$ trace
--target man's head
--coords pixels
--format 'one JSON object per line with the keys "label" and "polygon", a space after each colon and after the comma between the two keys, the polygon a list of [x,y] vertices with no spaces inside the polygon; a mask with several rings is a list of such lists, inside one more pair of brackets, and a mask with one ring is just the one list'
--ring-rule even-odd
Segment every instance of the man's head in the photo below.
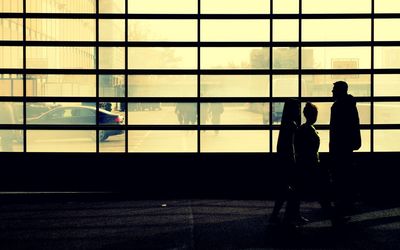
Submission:
{"label": "man's head", "polygon": [[336,100],[341,98],[347,95],[348,88],[348,84],[344,81],[338,81],[332,84],[334,85],[332,90],[333,98]]}
{"label": "man's head", "polygon": [[317,121],[318,113],[318,108],[313,104],[309,102],[307,102],[303,110],[303,113],[308,123],[312,125],[313,124]]}

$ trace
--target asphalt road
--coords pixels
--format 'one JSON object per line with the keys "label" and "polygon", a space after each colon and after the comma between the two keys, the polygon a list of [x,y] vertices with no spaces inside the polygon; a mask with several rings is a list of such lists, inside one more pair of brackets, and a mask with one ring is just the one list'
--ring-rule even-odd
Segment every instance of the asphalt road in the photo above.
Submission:
{"label": "asphalt road", "polygon": [[396,206],[359,205],[359,210],[345,227],[332,228],[329,221],[323,220],[317,203],[302,203],[302,214],[310,219],[310,223],[294,230],[268,223],[268,216],[272,211],[273,202],[260,200],[145,200],[139,201],[104,199],[100,195],[95,199],[89,198],[77,199],[73,198],[61,199],[47,199],[45,194],[4,201],[4,195],[0,195],[0,249],[134,249],[398,249],[400,242],[400,208]]}

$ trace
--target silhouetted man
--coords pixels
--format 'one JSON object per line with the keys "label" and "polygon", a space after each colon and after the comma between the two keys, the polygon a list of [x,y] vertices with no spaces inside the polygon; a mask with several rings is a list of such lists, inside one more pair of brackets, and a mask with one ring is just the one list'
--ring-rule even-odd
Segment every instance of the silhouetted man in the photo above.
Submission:
{"label": "silhouetted man", "polygon": [[335,207],[338,216],[343,216],[349,213],[352,208],[353,194],[353,183],[355,182],[354,173],[352,162],[352,158],[353,150],[358,150],[361,146],[361,141],[358,110],[357,111],[356,102],[353,96],[348,94],[348,86],[346,82],[342,81],[334,82],[333,90],[332,90],[334,102],[331,108],[330,129],[330,136],[329,151],[332,158],[332,168],[331,168],[334,196]]}

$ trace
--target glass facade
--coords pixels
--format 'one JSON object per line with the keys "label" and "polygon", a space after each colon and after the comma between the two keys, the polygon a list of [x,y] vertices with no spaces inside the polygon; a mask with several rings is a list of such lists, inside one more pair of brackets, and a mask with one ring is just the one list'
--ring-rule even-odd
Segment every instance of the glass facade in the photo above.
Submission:
{"label": "glass facade", "polygon": [[328,152],[330,108],[332,104],[332,83],[341,79],[349,83],[349,93],[357,98],[363,139],[362,152],[400,151],[398,140],[400,127],[400,33],[393,30],[400,25],[400,2],[392,0],[265,0],[145,0],[0,0],[0,152],[116,152],[120,153],[157,152],[246,152],[269,153],[275,152],[284,99],[290,97],[298,98],[303,105],[309,100],[319,107],[319,117],[316,126],[321,137],[321,152]]}

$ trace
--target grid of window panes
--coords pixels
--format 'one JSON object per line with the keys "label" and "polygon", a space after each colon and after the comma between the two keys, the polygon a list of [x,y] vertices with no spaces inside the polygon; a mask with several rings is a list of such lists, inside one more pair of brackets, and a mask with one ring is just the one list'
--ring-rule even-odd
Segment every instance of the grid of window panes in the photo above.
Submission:
{"label": "grid of window panes", "polygon": [[284,99],[291,97],[299,98],[302,102],[311,101],[319,107],[317,126],[321,140],[321,152],[328,151],[330,107],[332,103],[331,92],[333,81],[344,80],[349,83],[349,92],[357,98],[362,130],[362,152],[400,151],[400,33],[394,30],[400,26],[400,1],[393,0],[195,0],[0,0],[0,125],[1,151],[30,152],[275,152]]}

